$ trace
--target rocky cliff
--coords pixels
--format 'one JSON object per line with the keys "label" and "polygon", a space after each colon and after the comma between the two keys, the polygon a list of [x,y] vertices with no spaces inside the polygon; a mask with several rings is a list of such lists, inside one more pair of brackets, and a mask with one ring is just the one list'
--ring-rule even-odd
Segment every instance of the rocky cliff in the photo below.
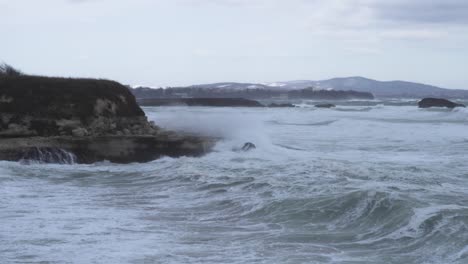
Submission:
{"label": "rocky cliff", "polygon": [[163,156],[196,156],[205,153],[213,143],[209,140],[190,136],[183,136],[161,130],[148,120],[132,94],[126,87],[116,82],[106,80],[84,79],[52,78],[32,76],[0,76],[0,159],[17,160],[24,158],[32,149],[41,148],[47,149],[57,148],[72,152],[77,155],[77,162],[86,163],[107,160],[118,162],[131,162],[146,161]]}

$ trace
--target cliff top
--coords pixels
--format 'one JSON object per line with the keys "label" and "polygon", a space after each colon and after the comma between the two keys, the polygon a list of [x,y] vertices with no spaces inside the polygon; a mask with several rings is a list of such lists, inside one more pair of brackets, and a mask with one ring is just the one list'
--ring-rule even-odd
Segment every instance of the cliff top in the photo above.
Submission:
{"label": "cliff top", "polygon": [[65,78],[47,77],[23,75],[12,76],[8,75],[0,75],[0,112],[5,113],[24,114],[37,117],[70,118],[74,117],[85,118],[97,116],[118,116],[123,117],[144,116],[144,113],[137,104],[135,98],[129,90],[124,86],[114,81],[93,79],[83,79]]}

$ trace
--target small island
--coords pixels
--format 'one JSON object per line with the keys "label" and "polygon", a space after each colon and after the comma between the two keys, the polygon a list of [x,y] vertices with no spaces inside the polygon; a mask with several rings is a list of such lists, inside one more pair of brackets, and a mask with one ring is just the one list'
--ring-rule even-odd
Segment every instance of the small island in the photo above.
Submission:
{"label": "small island", "polygon": [[441,98],[425,98],[418,102],[418,107],[421,108],[441,107],[443,107],[452,109],[456,107],[466,107],[465,105],[457,103],[455,103],[449,100]]}
{"label": "small island", "polygon": [[93,79],[57,78],[23,75],[11,68],[11,72],[3,71],[0,75],[0,160],[18,161],[33,159],[43,159],[48,162],[59,161],[68,158],[77,163],[92,163],[105,160],[118,163],[145,162],[165,156],[175,157],[186,156],[199,156],[205,154],[213,147],[216,140],[193,135],[184,135],[162,129],[147,120],[145,114],[128,88],[114,81]]}

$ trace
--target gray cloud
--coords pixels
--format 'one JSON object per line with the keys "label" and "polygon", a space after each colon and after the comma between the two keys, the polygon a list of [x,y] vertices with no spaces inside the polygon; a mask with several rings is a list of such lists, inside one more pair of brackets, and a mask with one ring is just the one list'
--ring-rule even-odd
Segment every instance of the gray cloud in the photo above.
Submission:
{"label": "gray cloud", "polygon": [[393,1],[383,0],[376,0],[367,4],[373,9],[377,19],[394,22],[433,24],[468,24],[468,1],[464,0],[397,0]]}
{"label": "gray cloud", "polygon": [[[319,5],[328,5],[336,3],[340,5],[354,6],[357,8],[370,8],[374,11],[378,18],[397,21],[408,21],[428,23],[468,23],[468,0],[349,0],[333,1],[301,0],[291,0],[287,2],[276,0],[175,0],[180,4],[196,4],[200,5],[207,4],[220,4],[230,6],[247,6],[270,5],[301,5],[313,7]],[[72,3],[91,2],[96,2],[101,0],[65,0]],[[164,0],[156,0],[153,2],[164,2]],[[130,2],[130,0],[122,0]]]}
{"label": "gray cloud", "polygon": [[[347,6],[359,9],[371,9],[378,20],[395,22],[416,23],[457,24],[463,24],[468,23],[468,0],[346,0],[334,1],[298,0],[289,0],[286,5],[297,5],[307,7],[311,7],[311,10],[317,6],[325,6],[330,5],[339,6]],[[233,6],[235,5],[242,6],[275,5],[285,5],[285,1],[271,0],[266,1],[264,0],[185,0],[186,3],[207,4],[223,4]]]}

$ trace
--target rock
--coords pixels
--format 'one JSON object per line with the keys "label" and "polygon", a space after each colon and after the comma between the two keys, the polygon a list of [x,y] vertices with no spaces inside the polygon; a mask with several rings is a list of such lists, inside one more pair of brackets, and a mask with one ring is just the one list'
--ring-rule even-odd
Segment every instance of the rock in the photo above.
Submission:
{"label": "rock", "polygon": [[318,104],[316,105],[315,106],[315,107],[320,108],[333,108],[337,106],[333,104]]}
{"label": "rock", "polygon": [[465,105],[456,103],[450,101],[445,99],[435,98],[425,98],[418,102],[419,109],[420,108],[440,107],[452,108],[459,107],[466,107]]}
{"label": "rock", "polygon": [[256,148],[255,144],[251,143],[252,142],[249,142],[245,143],[243,147],[240,149],[243,151],[248,151],[253,149],[257,149]]}
{"label": "rock", "polygon": [[[105,160],[116,163],[148,162],[164,156],[175,157],[188,156],[193,157],[197,157],[205,154],[211,150],[215,143],[214,139],[209,139],[192,136],[183,136],[161,135],[157,136],[147,135],[141,136],[110,136],[66,137],[32,137],[20,138],[0,139],[0,160],[19,161],[26,158],[31,159],[31,155],[27,154],[36,149],[58,150],[72,154],[76,157],[74,162],[80,164],[89,164]],[[37,160],[47,160],[47,157],[38,156]]]}
{"label": "rock", "polygon": [[123,134],[126,135],[131,135],[131,133],[129,129],[125,128],[124,130],[123,128]]}
{"label": "rock", "polygon": [[77,128],[73,130],[72,131],[72,135],[76,137],[83,137],[88,135],[88,131],[84,128]]}
{"label": "rock", "polygon": [[295,105],[288,103],[282,103],[278,104],[276,103],[272,103],[267,106],[269,107],[274,107],[272,108],[281,107],[295,107]]}
{"label": "rock", "polygon": [[149,122],[143,111],[136,102],[135,98],[126,87],[116,82],[104,80],[55,78],[21,75],[23,76],[0,76],[0,112],[0,160],[19,161],[23,156],[31,157],[61,153],[70,153],[76,156],[76,163],[91,163],[105,160],[122,163],[137,162],[145,162],[164,156],[178,157],[183,156],[198,156],[209,152],[215,143],[215,139],[183,135],[161,130],[155,125]]}

